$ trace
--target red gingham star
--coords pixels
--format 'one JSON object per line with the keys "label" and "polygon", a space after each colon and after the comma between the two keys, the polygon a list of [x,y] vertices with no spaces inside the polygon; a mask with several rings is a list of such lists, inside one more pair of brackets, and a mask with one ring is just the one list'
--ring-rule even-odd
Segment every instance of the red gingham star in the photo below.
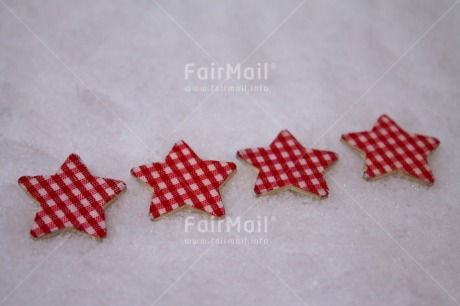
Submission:
{"label": "red gingham star", "polygon": [[292,134],[287,130],[282,130],[268,148],[260,148],[240,150],[236,153],[239,158],[255,167],[259,172],[254,189],[257,196],[261,195],[274,191],[278,191],[288,188],[305,193],[316,198],[327,198],[329,191],[328,186],[322,175],[325,170],[331,165],[338,160],[338,155],[333,152],[310,149],[304,148]]}
{"label": "red gingham star", "polygon": [[342,135],[342,140],[360,153],[365,159],[365,164],[366,168],[363,175],[366,180],[376,179],[393,172],[398,172],[413,178],[422,183],[429,184],[434,184],[434,177],[427,160],[428,155],[439,145],[440,141],[437,138],[420,135],[411,135],[398,126],[388,115],[382,115],[378,120],[376,125],[369,131],[346,134]]}
{"label": "red gingham star", "polygon": [[56,174],[44,176],[22,176],[18,181],[20,186],[39,203],[40,208],[35,217],[33,226],[30,232],[32,237],[39,238],[54,234],[63,229],[73,229],[84,232],[96,238],[104,238],[106,234],[106,228],[104,212],[104,208],[126,188],[126,184],[122,181],[97,177],[91,174],[78,155],[71,153]]}
{"label": "red gingham star", "polygon": [[164,162],[153,163],[136,167],[131,170],[132,175],[141,181],[153,188],[154,192],[151,203],[149,215],[152,221],[171,212],[188,206],[218,217],[225,215],[225,211],[219,191],[220,186],[235,172],[236,167],[235,163],[206,160],[201,160],[189,146],[183,141],[177,142],[169,153]]}

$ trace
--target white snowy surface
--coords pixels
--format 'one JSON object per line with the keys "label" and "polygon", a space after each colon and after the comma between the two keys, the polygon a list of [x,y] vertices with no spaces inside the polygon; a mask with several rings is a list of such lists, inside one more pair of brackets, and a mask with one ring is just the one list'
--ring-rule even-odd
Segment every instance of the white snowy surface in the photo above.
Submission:
{"label": "white snowy surface", "polygon": [[[1,0],[0,7],[0,253],[0,305],[292,305],[456,305],[460,300],[460,191],[458,183],[460,164],[460,85],[460,4],[448,11],[456,1],[261,1],[21,1]],[[207,218],[185,210],[153,223],[147,216],[152,192],[129,175],[129,169],[142,163],[160,161],[179,138],[187,141],[201,158],[237,162],[238,172],[221,190],[228,218],[248,220],[274,216],[266,233],[238,233],[239,237],[268,239],[269,245],[186,245],[185,238],[220,239],[237,237],[231,233],[199,233],[196,227],[185,233],[185,217],[193,215],[196,222]],[[108,237],[101,242],[71,232],[38,242],[31,239],[28,233],[38,206],[16,185],[20,175],[53,174],[71,152],[79,154],[95,175],[125,180],[129,190],[107,209]],[[255,198],[252,190],[257,174],[234,157],[238,149],[268,145],[282,128],[287,128],[305,145],[337,152],[341,159],[327,174],[331,197],[320,201],[289,191],[268,197]],[[363,159],[339,141],[341,133],[370,129],[379,115],[389,113],[406,131],[438,137],[442,145],[428,158],[437,180],[434,186],[427,188],[409,180],[393,176],[371,183],[362,179]],[[268,93],[185,92],[184,65],[209,66],[214,60],[222,65],[240,63],[250,54],[245,64],[275,63],[265,84],[271,88]]]}

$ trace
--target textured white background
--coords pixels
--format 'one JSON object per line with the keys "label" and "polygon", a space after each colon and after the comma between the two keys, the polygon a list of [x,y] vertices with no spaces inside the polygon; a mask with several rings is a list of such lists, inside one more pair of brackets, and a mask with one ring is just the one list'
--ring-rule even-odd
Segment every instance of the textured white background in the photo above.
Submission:
{"label": "textured white background", "polygon": [[[207,1],[71,1],[20,1],[0,0],[0,300],[3,305],[35,304],[40,305],[153,305],[189,304],[202,305],[306,304],[315,305],[456,305],[460,299],[460,218],[458,176],[460,161],[458,135],[460,128],[460,4],[448,11],[456,1]],[[145,161],[160,161],[178,139],[185,139],[202,158],[237,162],[238,172],[221,191],[229,217],[277,216],[263,236],[270,245],[185,245],[184,238],[235,238],[230,234],[184,233],[184,219],[192,213],[186,210],[154,223],[147,218],[151,192],[129,175],[128,169]],[[15,183],[20,175],[53,174],[71,152],[77,152],[95,175],[124,179],[129,190],[107,210],[108,236],[102,243],[80,235],[66,234],[42,241],[33,241],[28,234],[37,206]],[[268,145],[283,126],[289,129],[304,145],[338,152],[341,161],[326,175],[332,194],[322,202],[291,192],[255,199],[252,189],[257,174],[235,160],[237,149]],[[339,142],[341,133],[370,129],[380,114],[388,113],[407,131],[439,137],[441,145],[429,159],[437,180],[431,188],[394,176],[370,184],[362,179],[363,159]],[[266,62],[277,64],[267,83],[270,93],[185,93],[184,64],[210,65],[213,59],[221,64],[238,64],[249,55],[245,65]],[[260,237],[242,233],[241,237]]]}

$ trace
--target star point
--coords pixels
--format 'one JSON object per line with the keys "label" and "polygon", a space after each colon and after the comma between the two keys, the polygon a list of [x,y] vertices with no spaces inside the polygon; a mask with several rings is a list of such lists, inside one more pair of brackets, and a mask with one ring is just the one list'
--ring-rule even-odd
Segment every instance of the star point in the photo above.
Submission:
{"label": "star point", "polygon": [[60,168],[57,173],[53,175],[23,176],[18,179],[18,183],[22,189],[38,202],[40,208],[35,217],[33,226],[30,233],[33,238],[42,238],[56,234],[63,230],[74,230],[82,232],[99,239],[105,237],[107,233],[105,220],[104,209],[121,193],[126,189],[126,184],[121,181],[93,176],[77,154],[71,154]]}
{"label": "star point", "polygon": [[221,217],[225,215],[225,209],[223,205],[219,188],[236,172],[236,165],[231,162],[225,162],[200,159],[196,153],[182,140],[175,144],[163,162],[142,165],[131,169],[131,172],[137,179],[153,188],[154,194],[152,198],[149,213],[150,219],[155,220],[168,214],[183,208],[188,207],[211,215],[215,217]]}
{"label": "star point", "polygon": [[427,159],[429,154],[439,146],[440,142],[437,138],[415,134],[410,134],[397,125],[397,123],[387,115],[380,116],[371,131],[351,133],[342,135],[342,141],[356,151],[365,158],[365,168],[363,176],[366,180],[371,181],[392,173],[398,173],[413,179],[422,184],[432,185],[435,180]]}
{"label": "star point", "polygon": [[333,152],[305,148],[300,143],[288,130],[282,130],[268,148],[253,148],[241,150],[237,152],[237,157],[254,168],[259,172],[254,188],[254,192],[258,196],[287,189],[291,189],[314,197],[320,199],[326,198],[329,193],[329,188],[323,176],[324,171],[338,160],[338,155]]}

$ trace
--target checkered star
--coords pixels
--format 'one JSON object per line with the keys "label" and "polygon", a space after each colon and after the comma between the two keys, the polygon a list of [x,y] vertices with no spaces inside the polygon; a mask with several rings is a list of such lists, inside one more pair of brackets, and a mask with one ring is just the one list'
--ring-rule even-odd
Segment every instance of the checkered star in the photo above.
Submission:
{"label": "checkered star", "polygon": [[420,135],[411,135],[398,126],[388,115],[382,115],[378,120],[376,124],[371,131],[352,133],[342,135],[342,140],[360,153],[365,159],[365,164],[366,168],[363,175],[366,180],[376,179],[393,172],[398,172],[402,174],[416,179],[418,182],[430,185],[434,183],[435,180],[427,160],[428,155],[437,148],[440,142],[437,138]]}
{"label": "checkered star", "polygon": [[107,234],[104,212],[104,208],[126,188],[126,184],[122,181],[97,177],[91,174],[78,155],[71,153],[55,175],[23,176],[18,180],[19,186],[39,203],[40,208],[35,217],[33,226],[30,231],[32,238],[40,238],[57,233],[61,230],[72,229],[83,232],[97,238],[104,238]]}
{"label": "checkered star", "polygon": [[237,156],[245,162],[256,168],[259,172],[254,189],[256,195],[263,195],[271,192],[283,190],[287,188],[297,191],[302,192],[319,199],[328,197],[329,191],[328,186],[323,176],[323,172],[330,166],[338,160],[338,155],[333,152],[310,149],[303,147],[293,135],[288,130],[282,130],[268,148],[243,149],[237,152]]}
{"label": "checkered star", "polygon": [[154,194],[151,201],[149,216],[153,220],[172,212],[185,207],[189,207],[211,215],[217,217],[225,216],[225,210],[222,201],[219,189],[231,176],[236,170],[236,164],[229,162],[225,162],[206,160],[201,160],[189,146],[183,141],[179,141],[174,146],[167,156],[165,162],[161,162],[143,165],[131,169],[131,172],[137,179],[153,188]]}

